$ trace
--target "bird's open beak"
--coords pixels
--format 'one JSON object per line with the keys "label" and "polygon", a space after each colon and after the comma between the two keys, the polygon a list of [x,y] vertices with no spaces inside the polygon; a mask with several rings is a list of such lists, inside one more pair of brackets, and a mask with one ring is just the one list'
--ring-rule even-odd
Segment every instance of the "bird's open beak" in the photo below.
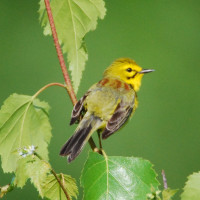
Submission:
{"label": "bird's open beak", "polygon": [[154,69],[144,69],[141,71],[137,73],[143,74],[155,71]]}

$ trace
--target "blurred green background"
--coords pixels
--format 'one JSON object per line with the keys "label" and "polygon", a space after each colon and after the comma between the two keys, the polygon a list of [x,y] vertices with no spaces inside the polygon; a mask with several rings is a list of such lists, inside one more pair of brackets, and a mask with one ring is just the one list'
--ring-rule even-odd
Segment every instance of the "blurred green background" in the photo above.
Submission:
{"label": "blurred green background", "polygon": [[[107,15],[103,21],[99,21],[97,30],[86,35],[86,40],[89,56],[78,93],[79,99],[91,85],[101,79],[104,69],[115,59],[119,57],[129,57],[135,59],[139,65],[145,68],[155,68],[156,72],[144,76],[142,87],[139,93],[139,107],[131,121],[125,127],[103,143],[104,148],[108,155],[137,156],[150,160],[154,165],[161,182],[161,169],[165,170],[169,187],[174,188],[183,188],[187,175],[200,170],[200,91],[200,54],[200,0],[128,0],[124,1],[106,0]],[[63,82],[62,76],[52,38],[43,36],[42,30],[38,21],[38,1],[32,0],[1,0],[0,5],[0,105],[12,93],[32,95],[40,88],[49,82]],[[53,129],[53,136],[49,146],[50,156],[50,162],[56,171],[71,174],[79,182],[80,174],[87,156],[89,144],[82,153],[72,164],[67,164],[67,160],[58,155],[61,147],[74,131],[75,126],[69,126],[72,105],[65,91],[61,88],[52,87],[38,97],[48,102],[51,107],[50,118]],[[17,189],[7,195],[4,199],[40,199],[34,187],[29,182],[23,190]],[[12,175],[3,173],[0,168],[0,186],[10,183]],[[180,199],[179,194],[174,199]],[[81,193],[78,199],[81,199]]]}

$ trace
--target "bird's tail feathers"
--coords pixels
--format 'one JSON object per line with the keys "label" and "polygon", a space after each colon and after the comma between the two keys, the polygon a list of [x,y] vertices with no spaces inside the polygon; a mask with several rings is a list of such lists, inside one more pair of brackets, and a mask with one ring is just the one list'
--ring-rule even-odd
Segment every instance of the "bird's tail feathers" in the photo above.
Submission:
{"label": "bird's tail feathers", "polygon": [[68,162],[70,162],[76,158],[78,156],[88,140],[94,131],[98,129],[101,123],[101,121],[100,119],[93,116],[88,116],[88,118],[86,117],[83,118],[77,128],[75,132],[71,137],[63,146],[60,152],[60,155],[63,156],[68,156]]}

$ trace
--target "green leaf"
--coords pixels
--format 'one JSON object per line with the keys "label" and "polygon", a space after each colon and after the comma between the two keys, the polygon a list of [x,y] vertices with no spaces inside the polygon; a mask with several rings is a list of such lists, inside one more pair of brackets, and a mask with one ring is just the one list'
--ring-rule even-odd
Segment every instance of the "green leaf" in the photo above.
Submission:
{"label": "green leaf", "polygon": [[96,153],[91,152],[83,170],[81,177],[81,184],[84,188],[84,200],[93,200],[116,199],[131,200],[129,199],[139,200],[146,199],[147,194],[151,193],[151,187],[154,187],[157,191],[159,183],[156,179],[156,173],[152,168],[152,164],[148,161],[144,160],[141,158],[128,157],[106,156],[107,155],[102,156]]}
{"label": "green leaf", "polygon": [[40,195],[43,197],[42,188],[43,181],[44,181],[48,173],[50,173],[50,166],[46,161],[38,159],[37,157],[33,156],[28,156],[24,158],[22,158],[19,160],[18,161],[18,165],[16,171],[16,175],[15,182],[16,186],[21,187],[23,187],[28,179],[30,178],[30,179],[33,184],[37,189],[38,190]]}
{"label": "green leaf", "polygon": [[187,181],[185,186],[184,189],[183,193],[181,195],[181,200],[199,200],[200,198],[200,172],[196,173],[194,173],[188,177],[188,181]]}
{"label": "green leaf", "polygon": [[35,99],[31,96],[13,94],[5,101],[0,111],[0,152],[2,163],[2,167],[5,172],[11,172],[16,170],[17,161],[19,158],[14,152],[19,149],[25,146],[32,146],[30,145],[38,146],[38,153],[46,160],[48,160],[48,153],[47,146],[50,141],[51,137],[51,128],[47,114],[49,109],[48,103],[42,102],[38,101],[40,100]]}
{"label": "green leaf", "polygon": [[[53,15],[58,36],[61,45],[64,53],[67,53],[67,59],[69,63],[69,68],[71,72],[73,84],[75,92],[77,92],[79,84],[82,76],[82,72],[85,67],[85,63],[88,59],[88,55],[83,40],[86,34],[87,33],[92,30],[95,30],[97,25],[97,19],[99,18],[103,19],[106,11],[104,0],[53,0],[51,2],[51,7]],[[44,27],[44,35],[51,35],[51,31],[44,5],[44,0],[41,0],[40,3],[39,14],[39,18],[41,22],[42,27]]]}
{"label": "green leaf", "polygon": [[25,184],[28,178],[29,178],[27,174],[26,167],[27,163],[32,161],[34,159],[30,156],[27,156],[27,157],[19,159],[17,163],[17,166],[15,174],[15,184],[17,187],[21,187],[22,188]]}
{"label": "green leaf", "polygon": [[[44,196],[50,199],[55,200],[65,200],[66,198],[66,197],[58,182],[53,174],[47,176],[43,184],[43,192]],[[57,176],[61,181],[63,183],[64,187],[67,191],[67,192],[70,197],[74,197],[77,198],[78,190],[75,179],[74,180],[71,176],[67,175],[60,173],[62,174],[57,174]]]}
{"label": "green leaf", "polygon": [[162,191],[162,200],[172,200],[172,197],[177,193],[178,189],[175,189],[173,190],[169,188],[168,188]]}

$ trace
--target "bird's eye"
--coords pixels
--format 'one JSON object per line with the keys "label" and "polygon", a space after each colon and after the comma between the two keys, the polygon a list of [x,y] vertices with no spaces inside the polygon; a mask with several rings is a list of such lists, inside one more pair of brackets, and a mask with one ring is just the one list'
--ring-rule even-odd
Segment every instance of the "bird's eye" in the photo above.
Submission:
{"label": "bird's eye", "polygon": [[128,68],[127,71],[130,72],[133,70],[130,68]]}

